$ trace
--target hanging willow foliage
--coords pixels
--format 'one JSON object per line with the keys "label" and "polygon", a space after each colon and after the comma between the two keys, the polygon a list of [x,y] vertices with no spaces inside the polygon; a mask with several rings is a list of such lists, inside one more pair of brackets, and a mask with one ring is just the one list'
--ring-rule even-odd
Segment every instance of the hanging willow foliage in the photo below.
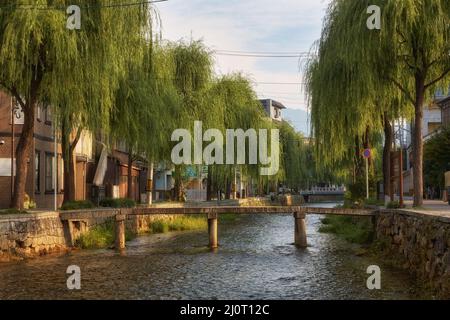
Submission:
{"label": "hanging willow foliage", "polygon": [[[227,129],[241,129],[245,131],[253,128],[257,132],[261,129],[266,129],[270,130],[272,127],[271,123],[267,118],[264,112],[261,104],[257,98],[249,80],[240,74],[230,74],[215,80],[208,93],[209,109],[205,114],[208,127],[220,129],[225,138]],[[257,178],[259,175],[260,165],[216,165],[212,171],[215,174],[213,180],[216,188],[223,190],[227,190],[227,184],[231,184],[234,179],[235,171],[238,166],[242,175],[248,178],[252,177]],[[239,152],[244,152],[244,150],[237,150],[237,145],[235,145],[235,156]],[[247,151],[246,157],[248,162],[249,155]]]}
{"label": "hanging willow foliage", "polygon": [[182,106],[180,96],[173,83],[172,79],[168,76],[171,71],[170,59],[166,50],[157,44],[149,43],[142,46],[142,60],[130,65],[127,77],[123,78],[116,93],[116,99],[111,119],[111,136],[116,140],[125,142],[136,155],[145,156],[150,162],[170,160],[171,133],[181,125]]}
{"label": "hanging willow foliage", "polygon": [[[115,92],[121,79],[128,71],[128,62],[135,57],[135,48],[139,48],[138,44],[144,41],[144,35],[151,33],[151,7],[145,3],[135,6],[103,8],[100,0],[90,1],[90,7],[82,10],[82,29],[71,31],[66,28],[67,15],[64,9],[71,5],[85,5],[84,1],[38,0],[31,7],[28,1],[18,0],[9,6],[0,8],[0,85],[14,96],[19,102],[25,114],[24,124],[17,151],[17,171],[14,196],[11,206],[18,208],[23,207],[23,203],[27,170],[26,162],[32,147],[32,137],[35,107],[40,102],[46,102],[52,106],[54,114],[60,119],[71,116],[77,124],[92,127],[106,127],[110,111],[115,99]],[[120,4],[121,0],[110,0],[109,5]]]}
{"label": "hanging willow foliage", "polygon": [[[415,116],[416,135],[414,139],[415,174],[415,203],[419,205],[422,192],[421,181],[422,144],[421,129],[423,103],[431,98],[437,88],[448,86],[450,67],[450,25],[449,20],[450,2],[445,0],[407,0],[403,1],[389,0],[336,0],[331,3],[326,16],[321,38],[313,50],[317,57],[307,61],[305,71],[306,87],[311,107],[313,131],[316,138],[316,151],[323,163],[329,166],[339,160],[352,158],[352,148],[359,137],[363,137],[368,127],[372,131],[382,130],[381,115],[387,115],[390,119]],[[378,5],[381,9],[381,31],[369,30],[366,25],[368,17],[367,8],[371,5]]]}

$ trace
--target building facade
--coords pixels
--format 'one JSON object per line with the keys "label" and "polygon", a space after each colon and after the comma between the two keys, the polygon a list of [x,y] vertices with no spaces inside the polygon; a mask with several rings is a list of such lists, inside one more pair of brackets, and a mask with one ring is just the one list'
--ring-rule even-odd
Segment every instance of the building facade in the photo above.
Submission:
{"label": "building facade", "polygon": [[[60,206],[63,199],[63,172],[61,147],[59,143],[55,146],[54,132],[51,111],[51,107],[41,105],[37,107],[35,118],[33,145],[31,153],[28,160],[28,172],[25,192],[30,199],[35,202],[38,208],[52,209],[56,198],[57,205]],[[24,118],[20,108],[11,96],[0,90],[0,142],[0,185],[0,208],[6,208],[10,205],[12,194],[12,190],[11,186],[14,182],[15,172],[10,169],[15,167],[15,162],[11,163],[11,159],[15,157],[15,151],[19,142],[23,124]],[[12,125],[14,116],[14,126]]]}
{"label": "building facade", "polygon": [[278,121],[282,121],[282,110],[286,109],[286,107],[281,103],[277,101],[270,99],[262,99],[260,101],[268,117],[269,117],[273,120]]}
{"label": "building facade", "polygon": [[[43,209],[53,209],[62,205],[64,190],[64,166],[60,141],[60,132],[56,131],[56,145],[54,125],[50,106],[38,105],[36,111],[32,152],[29,156],[28,165],[28,173],[25,193],[36,204],[36,208]],[[19,141],[23,124],[23,115],[19,107],[10,96],[4,92],[0,92],[0,141],[4,142],[0,147],[0,208],[8,208],[10,203],[12,194],[11,184],[15,182],[11,178],[11,166],[15,167],[15,162],[11,164],[11,158],[15,158],[14,154]],[[74,151],[75,177],[75,200],[85,200],[90,198],[90,186],[92,182],[92,173],[95,168],[93,138],[91,133],[84,130]],[[14,117],[14,129],[12,125],[12,117]]]}
{"label": "building facade", "polygon": [[442,125],[445,126],[450,126],[450,96],[447,97],[440,100],[439,99],[438,105],[440,106],[441,110]]}

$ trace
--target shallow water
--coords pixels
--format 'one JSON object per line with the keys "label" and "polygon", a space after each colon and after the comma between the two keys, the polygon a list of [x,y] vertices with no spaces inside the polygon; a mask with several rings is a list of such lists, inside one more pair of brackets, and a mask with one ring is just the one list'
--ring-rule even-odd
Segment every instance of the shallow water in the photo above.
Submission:
{"label": "shallow water", "polygon": [[[318,233],[321,216],[311,216],[307,217],[308,249],[300,250],[292,245],[293,239],[294,221],[292,215],[245,215],[219,222],[219,238],[220,248],[214,253],[205,246],[208,242],[207,232],[191,232],[144,236],[127,243],[127,252],[121,255],[111,250],[78,251],[64,256],[42,258],[14,263],[0,264],[0,299],[294,299],[406,299],[429,298],[416,287],[415,282],[406,272],[390,268],[374,258],[359,257],[354,254],[355,247],[332,235]],[[367,268],[371,265],[379,265],[382,270],[382,289],[371,291],[366,288]],[[81,291],[69,291],[66,285],[66,270],[69,265],[78,265],[81,269]]]}

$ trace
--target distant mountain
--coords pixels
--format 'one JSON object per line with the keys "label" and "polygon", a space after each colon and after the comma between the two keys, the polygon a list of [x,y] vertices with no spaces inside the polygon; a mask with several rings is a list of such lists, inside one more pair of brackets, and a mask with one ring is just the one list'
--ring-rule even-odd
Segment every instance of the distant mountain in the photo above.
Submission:
{"label": "distant mountain", "polygon": [[297,131],[302,132],[305,136],[309,136],[310,134],[308,119],[308,115],[306,111],[305,110],[297,109],[289,109],[289,108],[282,111],[282,115],[283,119],[291,123]]}

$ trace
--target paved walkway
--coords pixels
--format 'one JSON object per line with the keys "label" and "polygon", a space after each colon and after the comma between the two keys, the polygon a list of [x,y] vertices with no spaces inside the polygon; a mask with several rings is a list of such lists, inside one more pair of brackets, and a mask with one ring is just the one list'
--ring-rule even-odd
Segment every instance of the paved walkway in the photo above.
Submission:
{"label": "paved walkway", "polygon": [[413,208],[413,201],[411,200],[407,200],[405,201],[406,209],[409,211],[417,212],[422,214],[439,216],[450,217],[450,204],[449,206],[447,202],[445,202],[438,200],[424,200],[424,205],[420,208]]}

